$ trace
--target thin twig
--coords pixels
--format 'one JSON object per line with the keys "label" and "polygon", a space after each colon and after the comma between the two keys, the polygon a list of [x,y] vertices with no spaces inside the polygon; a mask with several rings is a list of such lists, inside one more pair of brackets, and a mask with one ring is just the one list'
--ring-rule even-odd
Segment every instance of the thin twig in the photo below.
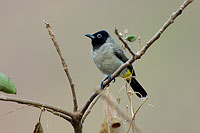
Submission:
{"label": "thin twig", "polygon": [[32,100],[22,99],[10,97],[5,96],[1,95],[0,98],[1,101],[8,101],[17,103],[22,104],[23,104],[34,107],[39,108],[39,109],[44,108],[48,111],[52,113],[52,112],[48,110],[51,110],[55,112],[58,112],[62,114],[66,115],[67,119],[66,117],[67,120],[70,116],[71,118],[75,115],[73,113],[66,111],[57,107],[55,107],[51,105],[46,104],[38,102]]}
{"label": "thin twig", "polygon": [[[98,89],[94,92],[93,93],[88,99],[85,104],[80,111],[80,116],[83,117],[83,116],[90,105],[93,101],[99,94],[100,91],[101,93],[102,89],[100,88]],[[85,118],[84,117],[84,119],[85,119]]]}
{"label": "thin twig", "polygon": [[115,107],[118,112],[120,116],[128,122],[132,121],[131,120],[131,118],[122,111],[119,106],[118,103],[114,103],[107,95],[103,94],[102,93],[102,97],[105,101],[106,100],[107,103],[111,105],[109,106],[111,106]]}
{"label": "thin twig", "polygon": [[83,117],[81,121],[82,121],[83,124],[86,118],[89,114],[91,111],[93,107],[101,96],[101,94],[99,95],[95,98],[86,112]]}
{"label": "thin twig", "polygon": [[153,37],[153,38],[150,39],[147,43],[141,50],[136,53],[136,59],[140,59],[142,55],[144,55],[146,51],[155,41],[159,39],[162,34],[167,28],[167,27],[173,23],[174,23],[174,21],[182,12],[192,1],[193,3],[193,0],[185,0],[181,6],[179,7],[177,11],[172,13],[170,17],[165,23],[158,31]]}
{"label": "thin twig", "polygon": [[71,123],[72,122],[72,118],[62,113],[53,111],[54,110],[46,109],[47,111],[53,114],[66,120]]}
{"label": "thin twig", "polygon": [[[108,85],[111,81],[119,75],[125,68],[131,64],[136,60],[141,58],[142,54],[143,56],[144,54],[149,47],[156,41],[167,28],[176,18],[176,17],[180,15],[181,13],[193,0],[187,0],[183,2],[183,3],[176,12],[172,14],[168,20],[161,28],[147,43],[138,53],[137,51],[136,58],[134,57],[136,56],[134,56],[131,58],[117,69],[111,76],[109,80],[108,78],[105,82],[104,80],[104,86]],[[97,92],[94,92],[87,101],[86,103],[81,110],[82,116],[88,108],[91,103],[95,98],[98,94]],[[132,55],[134,55],[133,52],[132,51]],[[99,90],[101,89],[100,87]]]}
{"label": "thin twig", "polygon": [[[144,56],[144,54],[149,47],[157,40],[166,29],[181,13],[193,0],[185,0],[184,2],[175,13],[172,14],[169,19],[161,28],[150,40],[138,53],[137,51],[136,57],[134,56],[131,58],[117,69],[111,76],[110,78],[103,82],[104,86],[108,85],[111,81],[115,78],[128,66],[138,59],[140,59],[143,54]],[[82,116],[85,112],[88,108],[92,102],[96,97],[98,95],[98,91],[102,89],[103,88],[100,88],[96,90],[89,98],[86,102],[86,103],[82,108],[80,111]],[[134,55],[133,53],[132,51],[132,55]]]}
{"label": "thin twig", "polygon": [[[131,116],[135,115],[134,114],[133,100],[133,93],[130,91],[127,92],[128,94],[127,93],[130,105],[130,108]],[[132,130],[134,133],[134,126],[132,126]]]}
{"label": "thin twig", "polygon": [[115,26],[115,33],[118,37],[120,41],[121,40],[124,45],[132,55],[135,59],[136,55],[131,49],[124,39],[120,36],[117,28]]}
{"label": "thin twig", "polygon": [[15,112],[16,111],[21,110],[29,107],[27,106],[23,106],[25,107],[20,107],[15,109],[15,110],[10,111],[5,114],[0,116],[0,118],[11,114]]}
{"label": "thin twig", "polygon": [[[86,103],[81,110],[80,113],[81,116],[85,115],[85,113],[88,109],[88,107],[89,107],[91,103],[93,103],[94,98],[95,100],[96,101],[96,103],[99,98],[97,99],[95,99],[96,97],[97,96],[102,92],[102,91],[101,87],[100,89],[97,89],[90,97],[87,101]],[[120,108],[116,105],[116,107],[122,117],[128,121],[130,121],[130,118],[120,110]],[[105,99],[103,100],[107,100],[109,104],[114,105],[115,107],[115,105],[108,97],[103,94],[101,94],[101,97]],[[84,121],[86,118],[85,116]]]}
{"label": "thin twig", "polygon": [[[174,16],[175,17],[171,17],[170,15],[170,18],[163,26],[159,31],[163,31],[162,32],[157,32],[149,42],[138,52],[137,51],[136,57],[133,52],[129,52],[132,53],[133,57],[130,59],[115,71],[111,76],[111,78],[105,81],[104,82],[104,86],[108,85],[112,80],[118,76],[121,72],[122,71],[128,66],[136,60],[140,58],[141,58],[141,57],[146,51],[160,36],[164,31],[171,23],[169,23],[173,20],[174,21],[178,15],[182,14],[181,13],[187,5],[188,5],[194,0],[186,0],[182,5],[177,11]],[[102,89],[100,88],[96,90],[89,98],[86,102],[82,109],[80,111],[80,116],[82,117],[92,102],[96,97],[99,93],[98,92]],[[157,33],[161,33],[159,34]],[[125,44],[126,46],[126,43]]]}
{"label": "thin twig", "polygon": [[[75,131],[78,129],[81,133],[82,126],[81,122],[79,118],[82,118],[85,113],[90,106],[94,99],[99,95],[99,91],[103,89],[101,88],[99,88],[92,94],[86,102],[85,104],[78,114],[78,115],[74,113],[68,112],[59,108],[54,107],[50,105],[40,103],[29,100],[22,99],[9,97],[1,96],[0,95],[0,100],[3,101],[8,101],[18,103],[20,104],[24,104],[38,108],[44,107],[46,110],[61,117],[67,119],[75,128],[76,126]],[[161,28],[147,43],[142,49],[135,54],[133,53],[135,52],[130,52],[131,50],[128,52],[132,53],[133,57],[130,59],[120,67],[112,74],[110,79],[109,79],[104,82],[104,86],[108,85],[111,81],[119,75],[125,68],[131,64],[136,60],[141,58],[141,56],[145,54],[146,51],[162,34],[174,21],[182,12],[193,0],[185,0],[183,4],[181,5],[177,11],[173,13],[167,21]],[[64,70],[67,76],[71,87],[73,98],[74,108],[74,112],[76,112],[78,107],[77,102],[74,86],[74,85],[68,71],[67,66],[62,55],[56,40],[55,41],[55,36],[53,33],[51,28],[49,24],[45,22],[47,28],[50,36],[51,36],[51,40],[52,40],[60,57]],[[135,118],[135,116],[143,104],[136,110],[136,111],[132,119],[133,121]],[[72,120],[72,119],[77,123],[70,122],[70,120]],[[74,120],[79,120],[77,121]]]}
{"label": "thin twig", "polygon": [[129,101],[130,107],[131,117],[134,113],[134,109],[133,104],[132,98],[133,100],[133,93],[134,92],[130,91],[130,82],[126,84],[128,84],[126,87],[126,93]]}
{"label": "thin twig", "polygon": [[45,110],[43,106],[41,109],[41,111],[39,117],[39,122],[41,122],[41,118],[42,114]]}
{"label": "thin twig", "polygon": [[132,119],[128,128],[128,129],[127,133],[128,133],[131,127],[133,122],[135,119],[136,115],[140,109],[149,98],[147,97],[137,109],[136,111],[132,117]]}
{"label": "thin twig", "polygon": [[75,91],[74,84],[72,81],[72,79],[68,70],[68,68],[64,58],[59,47],[59,45],[56,40],[55,38],[55,34],[54,34],[50,25],[48,22],[45,22],[46,26],[47,29],[51,38],[51,41],[52,39],[54,45],[61,60],[64,70],[69,81],[72,93],[73,99],[74,107],[73,111],[76,112],[78,108],[77,100]]}

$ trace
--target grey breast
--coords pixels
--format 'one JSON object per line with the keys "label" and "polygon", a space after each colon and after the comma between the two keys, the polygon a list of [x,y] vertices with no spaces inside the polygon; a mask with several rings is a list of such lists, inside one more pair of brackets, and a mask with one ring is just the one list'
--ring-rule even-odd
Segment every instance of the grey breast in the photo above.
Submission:
{"label": "grey breast", "polygon": [[[114,54],[113,48],[114,48],[112,43],[106,43],[98,49],[97,49],[93,51],[92,49],[92,57],[94,61],[94,62],[100,71],[106,75],[110,75],[114,73],[123,63],[119,58],[117,58]],[[125,74],[126,70],[125,70],[119,75],[121,75]]]}

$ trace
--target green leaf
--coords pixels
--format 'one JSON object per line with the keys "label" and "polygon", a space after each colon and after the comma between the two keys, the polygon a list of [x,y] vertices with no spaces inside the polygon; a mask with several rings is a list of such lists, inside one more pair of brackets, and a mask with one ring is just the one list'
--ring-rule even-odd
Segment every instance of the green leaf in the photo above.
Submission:
{"label": "green leaf", "polygon": [[131,35],[127,37],[126,40],[131,41],[129,42],[133,42],[137,39],[136,38],[135,36],[131,36]]}
{"label": "green leaf", "polygon": [[16,94],[16,88],[13,82],[12,83],[12,79],[11,81],[10,78],[5,75],[4,74],[0,72],[0,91],[11,94]]}

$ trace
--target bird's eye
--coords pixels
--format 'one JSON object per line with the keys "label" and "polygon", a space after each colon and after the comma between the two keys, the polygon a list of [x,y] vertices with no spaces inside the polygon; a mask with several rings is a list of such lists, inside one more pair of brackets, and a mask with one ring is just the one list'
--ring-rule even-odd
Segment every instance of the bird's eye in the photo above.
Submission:
{"label": "bird's eye", "polygon": [[100,38],[103,36],[100,34],[98,34],[97,37]]}

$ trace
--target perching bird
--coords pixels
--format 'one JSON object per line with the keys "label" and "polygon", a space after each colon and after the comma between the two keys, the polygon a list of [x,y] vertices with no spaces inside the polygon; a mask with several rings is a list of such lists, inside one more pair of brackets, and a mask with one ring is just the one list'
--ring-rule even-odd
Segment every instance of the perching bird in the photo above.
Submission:
{"label": "perching bird", "polygon": [[[127,61],[128,61],[128,59],[125,54],[123,49],[118,45],[110,35],[109,33],[104,30],[103,30],[90,35],[92,34],[86,34],[85,36],[89,37],[91,39],[92,47],[91,53],[92,57],[93,60],[99,70],[105,75],[109,78],[121,65]],[[126,68],[120,73],[120,77],[125,78],[128,83],[130,83],[130,85],[138,97],[143,98],[145,98],[147,95],[146,91],[144,89],[135,78],[135,73],[132,65],[131,65]],[[103,80],[101,84],[102,86],[103,84]]]}

